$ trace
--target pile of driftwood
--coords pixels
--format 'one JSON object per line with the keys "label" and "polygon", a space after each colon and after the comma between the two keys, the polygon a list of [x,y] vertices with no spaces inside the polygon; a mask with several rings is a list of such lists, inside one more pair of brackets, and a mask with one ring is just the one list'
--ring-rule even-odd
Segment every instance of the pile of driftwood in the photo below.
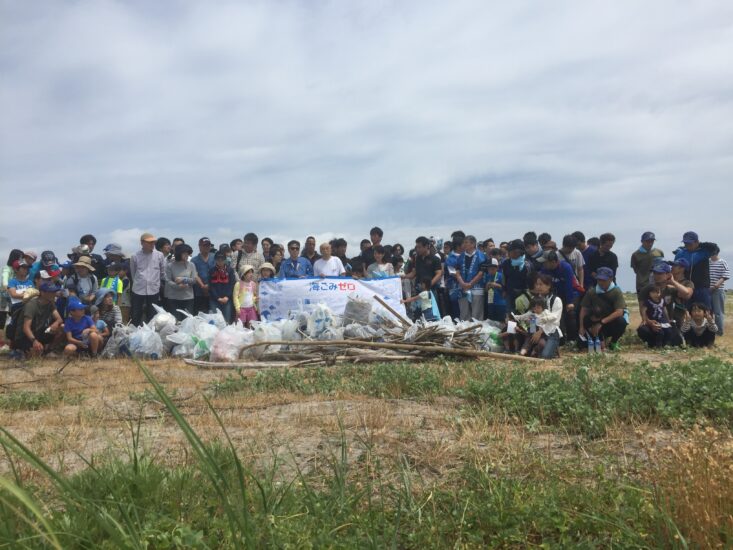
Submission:
{"label": "pile of driftwood", "polygon": [[[453,330],[432,324],[417,323],[413,324],[402,317],[379,298],[374,297],[392,313],[399,322],[385,328],[383,342],[355,338],[340,340],[260,341],[245,347],[242,351],[257,347],[266,349],[258,360],[222,363],[189,359],[185,359],[186,363],[202,368],[249,369],[258,369],[284,367],[290,368],[334,365],[340,363],[367,363],[372,362],[423,361],[440,355],[468,359],[482,359],[517,360],[535,362],[542,361],[538,359],[481,350],[481,323],[458,330]],[[268,353],[267,348],[277,346],[278,352]]]}

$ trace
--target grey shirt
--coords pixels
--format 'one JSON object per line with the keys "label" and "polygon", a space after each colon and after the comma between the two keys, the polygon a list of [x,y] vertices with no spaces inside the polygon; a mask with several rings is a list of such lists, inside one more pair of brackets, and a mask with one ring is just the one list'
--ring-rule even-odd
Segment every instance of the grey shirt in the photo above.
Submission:
{"label": "grey shirt", "polygon": [[159,293],[161,280],[164,276],[166,263],[164,255],[159,251],[154,249],[151,253],[147,254],[140,250],[133,255],[130,259],[130,273],[132,280],[132,292],[138,295],[151,296]]}
{"label": "grey shirt", "polygon": [[[194,299],[194,292],[193,288],[197,274],[196,268],[192,262],[173,261],[168,263],[165,272],[165,283],[166,281],[165,294],[166,298],[177,300],[190,300]],[[183,287],[174,281],[179,277],[187,279]]]}

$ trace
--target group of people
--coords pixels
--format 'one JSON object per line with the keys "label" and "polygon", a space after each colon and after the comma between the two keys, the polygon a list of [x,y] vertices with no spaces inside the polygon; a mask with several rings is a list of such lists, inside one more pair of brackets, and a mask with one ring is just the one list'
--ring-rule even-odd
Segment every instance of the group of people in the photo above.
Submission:
{"label": "group of people", "polygon": [[[612,249],[616,239],[610,232],[588,240],[581,231],[563,236],[560,246],[547,234],[526,233],[522,238],[498,243],[456,231],[445,243],[422,235],[408,252],[401,244],[383,245],[383,229],[374,227],[356,255],[348,258],[345,238],[319,244],[312,235],[303,241],[291,240],[284,246],[250,233],[216,247],[207,236],[197,240],[197,253],[181,238],[170,239],[145,233],[140,236],[140,249],[128,256],[117,243],[106,244],[101,255],[95,252],[97,242],[93,234],[84,235],[62,263],[53,251],[11,251],[0,281],[0,328],[6,326],[7,340],[15,355],[41,355],[62,342],[65,354],[98,354],[115,325],[129,322],[137,326],[153,318],[157,304],[181,319],[187,313],[219,311],[229,323],[238,319],[246,325],[259,319],[258,280],[272,278],[339,277],[368,278],[401,277],[404,301],[414,319],[449,316],[463,320],[488,318],[501,324],[506,350],[547,358],[555,356],[563,342],[588,348],[590,352],[616,347],[629,322],[624,294],[615,281],[619,262]],[[634,272],[642,322],[636,333],[650,346],[711,345],[724,328],[725,281],[729,278],[729,269],[716,244],[700,241],[696,232],[684,233],[682,243],[669,262],[655,245],[655,234],[646,231],[629,264]]]}

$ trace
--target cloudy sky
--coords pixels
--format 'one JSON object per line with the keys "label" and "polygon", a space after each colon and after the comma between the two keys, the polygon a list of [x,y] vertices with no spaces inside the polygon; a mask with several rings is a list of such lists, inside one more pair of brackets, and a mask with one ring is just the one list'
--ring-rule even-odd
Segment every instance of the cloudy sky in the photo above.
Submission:
{"label": "cloudy sky", "polygon": [[[345,236],[353,252],[375,223],[385,229],[385,241],[409,243],[419,234],[443,237],[458,227],[481,238],[510,239],[530,229],[557,237],[579,228],[589,236],[610,230],[618,236],[616,250],[624,267],[644,230],[656,231],[659,247],[670,253],[686,230],[696,229],[704,240],[718,241],[726,258],[733,259],[730,214],[733,195],[733,3],[700,1],[593,2],[389,1],[94,1],[3,1],[0,7],[0,253],[4,259],[11,247],[68,251],[82,233],[95,233],[101,246],[115,240],[132,252],[142,230],[192,241],[205,234],[218,243],[251,231],[283,241],[290,238]],[[628,267],[620,276],[631,287]]]}

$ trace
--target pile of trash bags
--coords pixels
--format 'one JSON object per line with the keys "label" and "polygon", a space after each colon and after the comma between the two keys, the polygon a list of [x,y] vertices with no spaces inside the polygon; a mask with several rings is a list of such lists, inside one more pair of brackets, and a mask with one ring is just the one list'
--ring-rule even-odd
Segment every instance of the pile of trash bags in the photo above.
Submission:
{"label": "pile of trash bags", "polygon": [[179,324],[172,315],[156,305],[156,314],[150,322],[139,327],[128,325],[116,325],[102,353],[107,358],[130,356],[150,360],[166,357],[187,358],[220,362],[233,362],[243,359],[258,359],[266,352],[287,351],[287,344],[255,347],[247,347],[258,342],[292,342],[304,339],[326,341],[353,339],[380,341],[389,335],[392,342],[397,333],[405,343],[412,341],[419,330],[436,326],[446,337],[446,342],[450,342],[450,335],[465,328],[481,323],[479,338],[480,348],[488,352],[502,350],[499,325],[491,321],[468,321],[454,322],[448,317],[432,322],[419,322],[406,329],[395,329],[392,315],[381,308],[357,297],[349,297],[344,315],[337,315],[324,304],[319,304],[311,311],[293,313],[292,318],[270,322],[251,322],[252,328],[246,328],[238,321],[234,324],[228,324],[220,312],[191,315],[183,311],[185,319]]}

